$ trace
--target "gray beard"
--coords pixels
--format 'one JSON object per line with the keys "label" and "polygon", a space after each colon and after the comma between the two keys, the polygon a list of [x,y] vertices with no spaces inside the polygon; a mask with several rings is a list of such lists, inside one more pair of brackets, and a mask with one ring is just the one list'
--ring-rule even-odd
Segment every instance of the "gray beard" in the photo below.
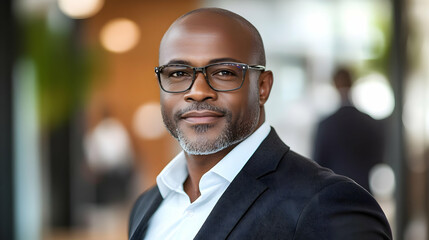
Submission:
{"label": "gray beard", "polygon": [[[231,123],[232,116],[231,112],[224,109],[220,109],[206,103],[198,103],[200,104],[195,104],[188,108],[181,111],[175,115],[174,121],[168,118],[162,109],[162,114],[165,126],[172,136],[176,138],[184,151],[192,155],[207,155],[216,153],[242,141],[248,137],[254,130],[258,123],[259,109],[257,106],[252,110],[243,122],[239,123]],[[211,141],[202,137],[193,141],[186,137],[184,133],[177,127],[178,117],[181,113],[192,110],[201,110],[204,109],[221,112],[225,115],[227,124],[223,130],[221,131],[216,139]],[[199,134],[203,134],[209,130],[212,126],[208,124],[203,125],[197,125],[193,127],[194,131]]]}

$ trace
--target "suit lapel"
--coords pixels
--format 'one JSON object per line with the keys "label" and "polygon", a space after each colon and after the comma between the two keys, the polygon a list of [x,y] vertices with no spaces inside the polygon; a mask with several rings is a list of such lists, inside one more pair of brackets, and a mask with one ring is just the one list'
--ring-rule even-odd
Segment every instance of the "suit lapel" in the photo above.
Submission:
{"label": "suit lapel", "polygon": [[163,199],[157,187],[155,187],[145,194],[142,199],[139,200],[138,207],[134,211],[136,215],[133,220],[134,224],[138,227],[132,226],[134,228],[131,232],[132,234],[129,240],[141,240],[144,236],[148,225],[148,221],[157,209],[161,203]]}
{"label": "suit lapel", "polygon": [[275,170],[281,158],[289,149],[279,138],[273,128],[269,134],[233,181],[219,200],[196,236],[195,239],[226,239],[229,234],[246,212],[257,199],[261,195],[269,188],[259,179]]}

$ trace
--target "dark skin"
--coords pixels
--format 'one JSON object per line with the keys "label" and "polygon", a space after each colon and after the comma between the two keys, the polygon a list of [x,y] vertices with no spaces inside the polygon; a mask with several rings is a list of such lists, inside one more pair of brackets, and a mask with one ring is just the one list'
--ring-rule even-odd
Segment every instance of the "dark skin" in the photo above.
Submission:
{"label": "dark skin", "polygon": [[[175,22],[165,35],[161,43],[159,61],[160,65],[171,63],[182,63],[197,67],[201,67],[214,62],[236,62],[250,64],[258,64],[258,57],[255,50],[254,36],[248,28],[232,17],[219,14],[207,10],[189,15]],[[250,117],[249,112],[257,112],[256,126],[250,130],[252,134],[265,120],[264,105],[269,96],[273,81],[272,71],[248,71],[243,85],[240,89],[229,92],[217,92],[210,88],[202,74],[198,74],[193,86],[189,91],[182,93],[168,93],[161,91],[161,104],[165,113],[169,118],[173,118],[174,114],[180,110],[185,108],[194,102],[206,102],[214,106],[229,110],[232,114],[231,122],[239,124],[246,120]],[[219,112],[205,111],[194,111],[176,122],[178,128],[192,141],[198,142],[203,140],[214,141],[229,122]],[[200,196],[199,186],[200,178],[230,152],[238,143],[214,153],[207,155],[193,155],[185,152],[189,176],[184,183],[184,189],[192,203]],[[193,127],[199,124],[210,125],[209,129],[205,133],[196,132]]]}

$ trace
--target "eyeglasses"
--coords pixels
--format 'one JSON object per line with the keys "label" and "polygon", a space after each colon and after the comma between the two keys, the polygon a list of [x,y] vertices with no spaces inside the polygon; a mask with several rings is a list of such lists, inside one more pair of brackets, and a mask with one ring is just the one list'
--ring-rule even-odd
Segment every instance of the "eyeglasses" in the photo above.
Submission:
{"label": "eyeglasses", "polygon": [[245,77],[246,71],[251,70],[264,71],[266,67],[259,65],[249,65],[241,63],[216,63],[207,65],[203,67],[194,67],[182,64],[169,64],[155,67],[155,72],[157,75],[160,86],[163,91],[170,93],[178,93],[185,92],[191,89],[196,78],[198,72],[202,72],[208,84],[213,90],[221,92],[232,91],[239,89],[242,87]]}

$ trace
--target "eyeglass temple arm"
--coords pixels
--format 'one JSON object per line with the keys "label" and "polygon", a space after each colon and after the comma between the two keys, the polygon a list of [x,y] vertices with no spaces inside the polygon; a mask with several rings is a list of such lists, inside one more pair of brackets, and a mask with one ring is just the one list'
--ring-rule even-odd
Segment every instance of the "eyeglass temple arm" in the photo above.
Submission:
{"label": "eyeglass temple arm", "polygon": [[265,70],[265,66],[259,65],[249,65],[249,69],[258,70],[260,70],[264,71]]}

